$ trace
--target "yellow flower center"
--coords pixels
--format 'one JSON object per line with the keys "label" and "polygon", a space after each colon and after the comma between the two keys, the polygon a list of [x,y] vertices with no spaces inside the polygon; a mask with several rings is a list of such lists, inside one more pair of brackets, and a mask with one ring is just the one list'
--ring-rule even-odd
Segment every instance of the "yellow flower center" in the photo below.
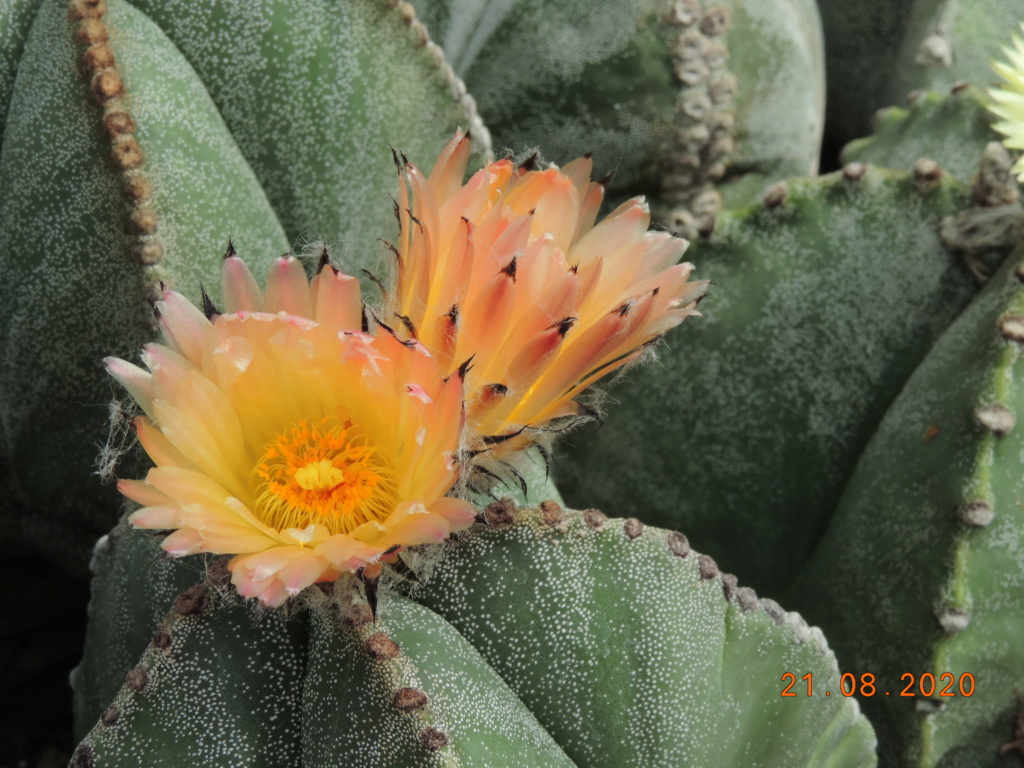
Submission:
{"label": "yellow flower center", "polygon": [[345,475],[343,471],[334,465],[331,459],[326,459],[306,465],[294,471],[294,480],[306,491],[330,491],[345,480]]}
{"label": "yellow flower center", "polygon": [[256,515],[265,523],[279,530],[290,528],[302,529],[314,523],[326,526],[332,534],[350,532],[367,521],[382,521],[393,511],[395,504],[395,476],[377,447],[368,444],[364,436],[351,423],[328,417],[314,424],[303,421],[269,440],[254,470],[254,479],[257,485]]}

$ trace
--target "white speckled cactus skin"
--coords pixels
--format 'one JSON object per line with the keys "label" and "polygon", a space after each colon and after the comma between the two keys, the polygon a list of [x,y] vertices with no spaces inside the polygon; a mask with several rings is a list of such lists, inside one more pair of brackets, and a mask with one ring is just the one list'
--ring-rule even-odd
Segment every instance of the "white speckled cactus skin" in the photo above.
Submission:
{"label": "white speckled cactus skin", "polygon": [[[611,521],[598,511],[570,512],[549,501],[534,509],[495,504],[486,510],[485,522],[457,538],[448,552],[416,551],[424,584],[386,587],[373,616],[354,578],[312,593],[289,613],[257,614],[230,596],[221,560],[204,576],[202,562],[165,564],[138,580],[158,552],[155,539],[121,525],[96,554],[93,613],[85,660],[75,674],[80,729],[89,730],[72,765],[130,765],[158,754],[176,764],[228,765],[257,755],[270,764],[456,766],[701,765],[874,765],[874,734],[854,701],[839,696],[821,703],[806,698],[794,705],[779,696],[776,669],[811,670],[819,684],[837,689],[840,673],[820,631],[719,571],[714,561],[691,550],[685,536],[646,527],[636,519]],[[163,621],[151,609],[186,584],[198,582],[172,600],[172,610]]]}
{"label": "white speckled cactus skin", "polygon": [[[989,66],[1021,14],[1010,0],[820,3],[803,0],[608,0],[599,12],[577,0],[345,0],[0,0],[0,521],[0,580],[6,592],[0,654],[11,673],[0,698],[17,704],[0,719],[0,765],[67,760],[76,768],[129,765],[702,767],[893,766],[1009,768],[1023,755],[1024,542],[1018,372],[1024,325],[1024,209],[986,106]],[[370,589],[354,575],[307,591],[278,611],[245,604],[229,586],[223,558],[166,559],[157,538],[129,528],[115,491],[95,469],[134,477],[143,471],[98,360],[127,355],[155,336],[150,303],[163,282],[198,300],[201,285],[215,295],[220,256],[229,237],[260,278],[273,257],[325,245],[348,271],[386,282],[394,180],[389,143],[426,168],[457,126],[471,131],[481,160],[505,153],[562,163],[590,151],[612,202],[643,193],[660,223],[693,241],[686,256],[715,285],[697,320],[669,334],[654,363],[610,385],[601,427],[570,434],[553,460],[528,460],[525,493],[514,479],[477,498],[480,523],[443,545],[411,550]],[[973,694],[899,696],[906,675],[974,675]],[[841,695],[841,674],[876,677],[876,694]],[[65,680],[75,662],[73,730]],[[29,598],[25,582],[61,602]],[[85,579],[93,589],[85,631]]]}

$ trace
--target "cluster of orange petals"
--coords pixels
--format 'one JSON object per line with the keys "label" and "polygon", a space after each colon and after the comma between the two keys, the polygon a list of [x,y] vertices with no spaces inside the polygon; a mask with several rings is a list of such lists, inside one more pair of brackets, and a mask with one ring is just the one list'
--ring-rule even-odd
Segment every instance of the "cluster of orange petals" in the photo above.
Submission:
{"label": "cluster of orange petals", "polygon": [[137,527],[171,531],[162,546],[174,556],[205,552],[231,555],[232,580],[240,593],[277,606],[313,583],[371,566],[403,547],[443,540],[474,521],[473,505],[449,496],[459,479],[459,456],[503,454],[538,442],[586,413],[574,399],[593,382],[637,358],[648,344],[695,311],[706,284],[689,281],[692,265],[678,262],[687,242],[666,233],[650,232],[648,207],[639,198],[624,204],[595,226],[604,186],[591,181],[591,160],[581,158],[560,169],[537,170],[505,160],[488,164],[463,184],[470,148],[469,135],[456,134],[427,177],[407,161],[400,164],[398,268],[375,334],[367,334],[358,282],[324,262],[311,282],[299,261],[285,256],[272,264],[265,294],[231,248],[223,261],[223,313],[204,295],[203,312],[170,290],[157,305],[164,343],[149,344],[142,353],[145,369],[112,357],[107,368],[144,410],[137,422],[138,438],[155,465],[143,480],[121,480],[121,493],[142,506],[129,518]]}
{"label": "cluster of orange petals", "polygon": [[563,167],[538,170],[506,160],[490,163],[463,183],[471,148],[469,136],[459,133],[448,143],[428,177],[403,159],[398,208],[401,232],[395,250],[399,269],[385,309],[396,331],[420,340],[449,372],[468,361],[467,380],[469,428],[493,454],[521,448],[578,420],[586,410],[574,399],[596,380],[634,361],[649,343],[696,311],[695,307],[706,288],[706,282],[688,282],[693,265],[679,262],[688,242],[665,232],[651,232],[649,209],[641,197],[626,202],[595,226],[605,187],[591,180],[592,162],[585,156]]}
{"label": "cluster of orange petals", "polygon": [[472,523],[475,509],[466,501],[445,497],[457,480],[457,458],[464,422],[462,380],[446,375],[422,345],[403,343],[387,333],[371,336],[361,333],[361,305],[358,281],[327,266],[310,283],[298,260],[279,258],[271,268],[265,297],[240,259],[232,255],[223,261],[226,313],[205,315],[178,293],[167,292],[157,306],[165,344],[148,344],[142,356],[148,371],[116,358],[107,359],[108,369],[145,411],[137,421],[138,438],[155,465],[144,480],[121,480],[121,493],[143,506],[129,518],[136,527],[173,531],[162,544],[174,557],[203,552],[236,554],[229,566],[238,592],[276,606],[313,583],[370,565],[398,547],[439,541]]}

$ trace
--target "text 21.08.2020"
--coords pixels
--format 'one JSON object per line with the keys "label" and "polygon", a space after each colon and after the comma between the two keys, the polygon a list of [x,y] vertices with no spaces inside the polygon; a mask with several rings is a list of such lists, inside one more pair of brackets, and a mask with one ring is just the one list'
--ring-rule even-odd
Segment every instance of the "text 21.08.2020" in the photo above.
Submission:
{"label": "text 21.08.2020", "polygon": [[[857,677],[851,673],[844,673],[840,679],[838,693],[847,697],[858,694],[863,697],[870,697],[876,695],[898,695],[904,697],[933,697],[972,696],[975,689],[975,680],[973,674],[966,672],[958,676],[948,672],[936,676],[927,672],[917,676],[909,672],[901,675],[902,690],[894,692],[880,690],[874,674],[864,673]],[[781,692],[781,697],[794,697],[800,695],[794,690],[797,680],[795,673],[787,672],[781,676],[782,682],[789,682]],[[806,682],[806,696],[814,696],[814,690],[812,673],[807,673],[798,679]],[[833,691],[825,690],[824,695],[829,696],[833,695]]]}

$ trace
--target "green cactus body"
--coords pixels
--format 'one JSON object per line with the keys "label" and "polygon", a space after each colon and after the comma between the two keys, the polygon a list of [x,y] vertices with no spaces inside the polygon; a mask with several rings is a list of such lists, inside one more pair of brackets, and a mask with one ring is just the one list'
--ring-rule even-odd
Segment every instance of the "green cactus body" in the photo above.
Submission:
{"label": "green cactus body", "polygon": [[[789,583],[823,529],[863,445],[916,364],[976,290],[965,266],[942,247],[936,231],[939,217],[964,205],[967,191],[952,179],[920,180],[909,174],[851,165],[845,172],[772,189],[763,204],[723,217],[712,240],[693,244],[688,255],[716,285],[702,322],[680,330],[660,353],[659,361],[631,374],[621,401],[601,429],[575,442],[556,466],[559,481],[570,504],[587,499],[607,507],[618,506],[666,526],[685,530],[696,544],[760,589],[778,593]],[[593,473],[594,466],[617,466],[615,474]]]}
{"label": "green cactus body", "polygon": [[[203,581],[195,559],[151,569],[155,540],[123,528],[97,553],[92,622],[85,661],[75,677],[81,731],[96,723],[77,752],[78,765],[131,765],[158,753],[186,764],[227,765],[240,759],[280,764],[299,754],[304,764],[485,765],[569,766],[684,765],[874,765],[874,735],[853,701],[842,697],[808,698],[799,681],[800,696],[781,697],[783,671],[812,675],[819,689],[838,691],[839,671],[819,632],[717,570],[713,560],[690,550],[684,536],[608,518],[595,510],[577,514],[547,502],[541,509],[488,511],[489,526],[475,527],[457,539],[438,566],[436,550],[421,552],[420,572],[434,571],[410,599],[387,588],[381,593],[375,622],[351,578],[324,593],[312,588],[310,604],[286,621],[284,612],[253,613],[222,592],[226,572],[220,560]],[[174,598],[172,611],[162,623],[152,608],[188,581],[198,583]],[[120,585],[143,569],[142,592]],[[130,627],[128,642],[114,638]]]}
{"label": "green cactus body", "polygon": [[900,46],[909,24],[914,0],[862,0],[858,2],[819,2],[825,43],[827,88],[828,95],[826,121],[829,139],[826,143],[826,151],[837,152],[845,144],[869,133],[871,117],[876,110],[892,103],[888,96],[891,75],[899,55]]}
{"label": "green cactus body", "polygon": [[982,86],[995,80],[989,61],[1000,56],[1002,47],[1008,44],[1010,33],[1018,30],[1022,18],[1021,5],[1013,0],[980,0],[971,2],[916,0],[899,53],[889,92],[889,100],[895,102],[909,92],[917,90],[944,91],[959,83],[970,83]]}
{"label": "green cactus body", "polygon": [[[68,568],[84,574],[91,540],[115,523],[116,496],[92,475],[112,390],[99,360],[106,354],[128,357],[154,335],[148,303],[161,282],[196,297],[202,282],[217,301],[219,254],[230,236],[259,273],[291,244],[318,237],[365,244],[384,232],[394,180],[387,141],[429,159],[458,123],[474,124],[475,116],[453,76],[406,4],[395,8],[369,1],[321,8],[319,17],[293,13],[282,3],[209,6],[201,19],[186,5],[112,2],[96,4],[75,1],[69,10],[58,3],[41,3],[22,44],[19,35],[33,9],[23,4],[2,6],[15,21],[3,42],[4,62],[17,60],[0,159],[0,251],[6,279],[2,287],[0,410],[16,505],[5,512],[9,525]],[[299,50],[307,57],[297,71],[282,63]],[[376,247],[358,253],[359,266],[373,266]],[[262,143],[271,136],[288,163]],[[243,71],[250,79],[228,87]],[[276,111],[255,96],[281,104]],[[12,85],[5,74],[0,96]],[[67,480],[53,483],[56,470]]]}
{"label": "green cactus body", "polygon": [[[496,142],[509,147],[540,147],[545,158],[560,163],[592,151],[600,173],[615,171],[612,192],[623,195],[645,192],[664,202],[663,219],[688,229],[721,208],[721,198],[710,187],[724,176],[750,176],[742,185],[727,185],[726,199],[751,200],[772,180],[816,171],[824,105],[820,24],[815,3],[754,0],[715,3],[692,0],[623,0],[603,6],[601,14],[592,14],[587,3],[417,3],[421,14],[478,100],[481,113],[490,125],[499,126]],[[524,61],[521,41],[531,40],[531,56]],[[673,222],[674,209],[682,219]]]}
{"label": "green cactus body", "polygon": [[[29,29],[41,0],[6,0],[0,4],[0,124],[5,124],[17,70]],[[0,147],[2,147],[2,133],[0,133]]]}
{"label": "green cactus body", "polygon": [[878,112],[874,135],[851,142],[842,150],[843,163],[862,162],[895,169],[910,168],[923,157],[937,162],[944,172],[951,174],[964,183],[969,183],[978,169],[979,158],[986,144],[999,137],[990,127],[995,118],[988,110],[985,95],[976,87],[966,86],[947,94],[928,92],[919,94],[908,107],[890,107]]}
{"label": "green cactus body", "polygon": [[[47,0],[0,0],[0,361],[1,581],[8,596],[3,619],[0,763],[18,764],[26,755],[5,750],[9,732],[26,745],[59,718],[69,651],[82,631],[83,596],[31,549],[79,576],[94,572],[85,655],[74,675],[76,768],[122,765],[644,766],[892,766],[1009,768],[1024,754],[1024,585],[1019,360],[1024,331],[1024,217],[1007,150],[994,142],[982,88],[996,79],[988,67],[1020,20],[1019,0],[813,2],[809,0],[611,0],[597,12],[579,0],[416,0],[425,25],[404,0]],[[101,357],[129,358],[158,332],[149,304],[168,286],[197,299],[203,286],[218,305],[220,257],[229,237],[260,279],[273,256],[326,244],[346,269],[386,283],[382,238],[393,234],[391,144],[425,170],[457,126],[470,129],[480,157],[496,145],[561,163],[591,151],[600,174],[615,170],[608,202],[645,193],[658,220],[695,241],[687,256],[715,286],[701,319],[671,333],[658,361],[611,390],[604,428],[580,430],[553,466],[544,449],[510,459],[510,473],[473,485],[480,523],[440,545],[409,548],[373,582],[349,573],[273,610],[240,600],[223,556],[166,557],[155,537],[118,522],[118,498],[92,475],[107,420],[114,425],[98,469],[108,478],[131,441],[131,410],[111,399]],[[830,636],[855,698],[821,632],[718,569],[717,561],[764,592],[787,596]],[[826,156],[845,144],[843,172],[817,178],[828,58]],[[632,518],[563,510],[555,479],[575,506],[598,504]],[[140,452],[127,452],[117,475],[141,478]],[[59,612],[37,596],[60,594]],[[572,333],[574,317],[550,326]]]}
{"label": "green cactus body", "polygon": [[[800,603],[827,628],[852,673],[871,671],[893,695],[863,702],[877,716],[888,764],[908,762],[924,766],[1013,765],[1014,758],[994,759],[999,746],[1013,740],[1014,721],[1019,705],[1014,688],[1023,688],[1024,575],[1020,462],[1022,434],[1013,422],[1021,408],[1018,319],[1024,311],[1019,252],[989,283],[985,290],[933,348],[881,423],[844,492],[834,520],[796,588]],[[936,694],[922,697],[918,681],[911,689],[916,698],[900,697],[908,672],[918,679],[927,672],[940,682]],[[956,676],[955,694],[963,673],[973,674],[976,686],[972,696],[941,694],[944,672]]]}

